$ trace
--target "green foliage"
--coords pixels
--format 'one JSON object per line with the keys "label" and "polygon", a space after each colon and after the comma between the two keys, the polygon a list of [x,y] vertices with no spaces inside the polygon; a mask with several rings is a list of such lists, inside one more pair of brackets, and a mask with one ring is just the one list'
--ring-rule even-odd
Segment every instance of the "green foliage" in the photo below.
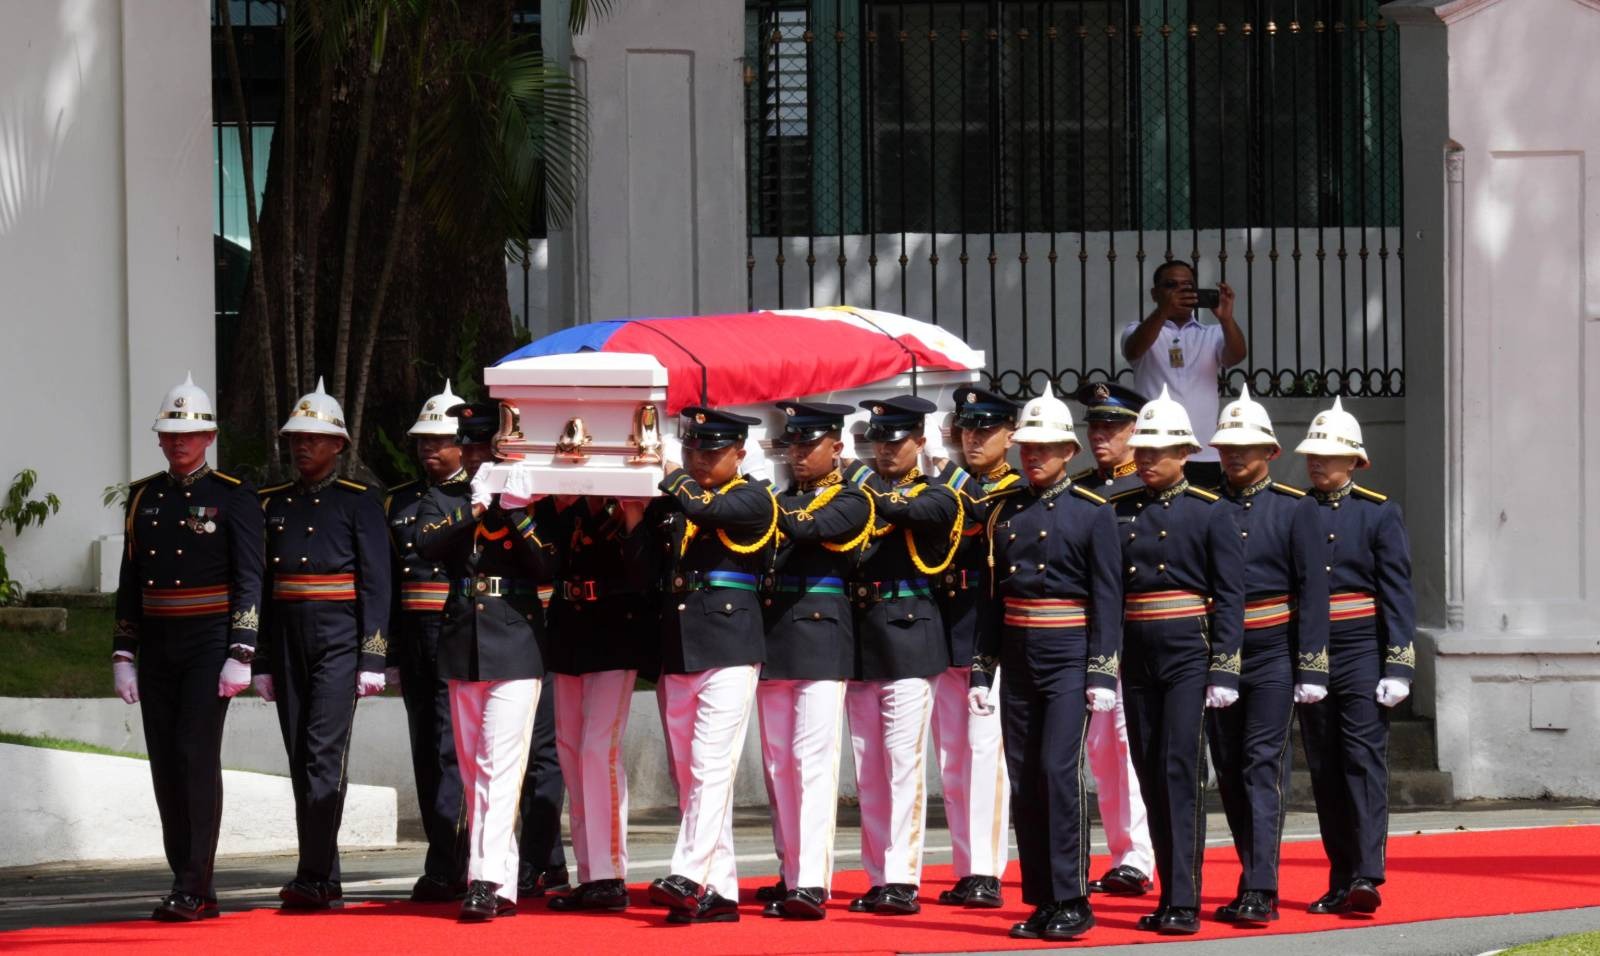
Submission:
{"label": "green foliage", "polygon": [[0,732],[0,744],[8,744],[66,751],[126,757],[144,760],[149,760],[146,755],[136,753],[120,751],[81,741],[49,736],[33,736],[7,732]]}
{"label": "green foliage", "polygon": [[416,479],[422,476],[414,456],[408,453],[405,448],[395,442],[383,428],[377,427],[375,431],[379,445],[384,454],[389,473],[401,476],[406,479]]}
{"label": "green foliage", "polygon": [[449,377],[453,380],[456,393],[465,402],[477,402],[482,400],[482,390],[477,381],[480,369],[480,364],[477,355],[482,319],[474,313],[464,316],[459,325],[460,336],[456,352],[456,366]]}
{"label": "green foliage", "polygon": [[[49,516],[59,511],[60,501],[54,493],[48,493],[41,499],[31,498],[37,479],[37,473],[31,469],[23,469],[15,475],[0,507],[0,525],[11,525],[14,536],[19,536],[26,527],[43,524]],[[21,585],[9,576],[5,550],[0,547],[0,607],[20,603],[23,596]]]}
{"label": "green foliage", "polygon": [[115,506],[120,509],[126,508],[130,487],[126,481],[106,486],[103,490],[102,501],[104,507],[111,507]]}
{"label": "green foliage", "polygon": [[1600,931],[1559,937],[1539,942],[1521,945],[1503,951],[1504,956],[1563,956],[1593,956],[1600,953]]}
{"label": "green foliage", "polygon": [[96,608],[73,608],[69,613],[66,633],[0,630],[0,661],[6,662],[0,669],[0,697],[106,697],[112,693],[109,654],[115,615],[113,610]]}

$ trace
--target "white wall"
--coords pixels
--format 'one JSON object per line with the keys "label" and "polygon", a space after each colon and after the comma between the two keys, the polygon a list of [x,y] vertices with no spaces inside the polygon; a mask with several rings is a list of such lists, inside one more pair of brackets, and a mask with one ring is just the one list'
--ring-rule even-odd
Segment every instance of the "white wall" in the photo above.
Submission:
{"label": "white wall", "polygon": [[211,142],[209,21],[204,0],[37,0],[0,5],[0,287],[6,294],[0,309],[0,400],[9,413],[0,417],[0,484],[24,467],[39,471],[39,489],[60,495],[63,512],[14,542],[9,531],[0,531],[12,574],[29,587],[90,585],[90,544],[96,536],[119,530],[121,514],[100,504],[104,486],[154,471],[162,462],[149,425],[165,391],[192,367],[199,385],[213,387],[214,348],[210,222]]}

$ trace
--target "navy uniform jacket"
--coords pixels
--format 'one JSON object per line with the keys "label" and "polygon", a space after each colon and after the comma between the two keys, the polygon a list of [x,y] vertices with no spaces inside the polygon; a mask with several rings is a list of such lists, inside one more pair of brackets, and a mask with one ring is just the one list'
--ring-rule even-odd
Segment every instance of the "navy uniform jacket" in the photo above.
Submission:
{"label": "navy uniform jacket", "polygon": [[1237,492],[1224,481],[1221,506],[1229,510],[1244,546],[1247,602],[1285,594],[1295,606],[1291,630],[1294,640],[1296,682],[1327,686],[1328,576],[1323,558],[1319,515],[1315,501],[1299,490],[1267,479]]}
{"label": "navy uniform jacket", "polygon": [[614,499],[582,496],[559,511],[553,497],[540,500],[535,517],[561,556],[561,576],[556,581],[548,611],[547,665],[552,671],[573,676],[609,670],[647,670],[657,634],[660,609],[653,561],[627,561],[625,546],[630,537],[648,537],[647,525],[642,519],[631,536],[626,532],[622,513]]}
{"label": "navy uniform jacket", "polygon": [[539,641],[545,627],[538,587],[553,578],[558,558],[554,548],[540,539],[534,519],[527,508],[504,509],[496,502],[476,518],[472,515],[470,483],[457,482],[432,488],[419,506],[417,550],[422,556],[442,564],[453,585],[445,607],[437,665],[440,678],[473,681],[501,681],[543,677],[545,671]]}
{"label": "navy uniform jacket", "polygon": [[[1122,638],[1122,555],[1115,512],[1096,494],[1066,479],[1049,488],[1015,493],[998,504],[988,523],[995,591],[990,609],[992,638],[980,655],[989,663],[999,657],[1005,599],[1075,599],[1087,602],[1087,686],[1113,689],[1117,686]],[[993,669],[980,664],[974,668],[973,686],[987,686]]]}
{"label": "navy uniform jacket", "polygon": [[[267,663],[289,627],[302,636],[312,632],[331,639],[348,639],[360,649],[359,670],[380,673],[386,666],[392,590],[390,548],[381,497],[366,485],[332,475],[308,487],[296,481],[260,490],[265,526],[266,578],[262,589],[269,598],[263,649]],[[354,576],[354,600],[294,602],[270,599],[281,578],[292,575],[345,575]],[[261,656],[257,656],[257,673],[265,672]]]}
{"label": "navy uniform jacket", "polygon": [[1071,475],[1071,480],[1076,484],[1108,500],[1126,491],[1142,488],[1142,483],[1137,475],[1137,465],[1131,459],[1111,469],[1091,468]]}
{"label": "navy uniform jacket", "polygon": [[765,603],[767,658],[762,678],[793,680],[845,680],[853,674],[855,662],[855,633],[847,587],[868,538],[873,506],[862,486],[871,474],[867,466],[851,460],[809,490],[794,485],[778,496],[780,543]]}
{"label": "navy uniform jacket", "polygon": [[1212,599],[1209,632],[1211,655],[1207,682],[1217,686],[1237,688],[1241,669],[1245,586],[1243,543],[1227,509],[1214,506],[1219,496],[1183,482],[1157,493],[1141,487],[1110,499],[1116,513],[1121,538],[1125,595],[1177,590],[1195,593]]}
{"label": "navy uniform jacket", "polygon": [[988,574],[989,551],[984,531],[991,509],[1001,500],[1025,488],[1021,475],[1004,463],[980,479],[970,478],[963,469],[951,468],[942,476],[957,494],[963,510],[962,541],[949,568],[939,576],[936,589],[949,651],[949,667],[969,667],[982,646],[998,636],[986,634],[994,619],[989,612],[991,590]]}
{"label": "navy uniform jacket", "polygon": [[652,504],[645,520],[654,520],[657,558],[665,571],[660,650],[662,674],[693,673],[720,667],[760,664],[766,660],[763,615],[758,591],[761,577],[768,567],[777,532],[777,505],[767,482],[746,476],[732,480],[713,492],[704,489],[680,467],[666,476],[659,486],[666,496]]}
{"label": "navy uniform jacket", "polygon": [[[182,479],[163,471],[131,483],[125,521],[125,541],[116,600],[114,651],[137,652],[139,642],[153,626],[145,617],[146,588],[151,589],[152,612],[175,611],[178,604],[209,608],[208,613],[185,618],[162,616],[161,621],[213,622],[229,643],[256,647],[262,598],[262,518],[253,487],[241,480],[204,466]],[[174,593],[193,589],[211,592],[187,596]]]}
{"label": "navy uniform jacket", "polygon": [[[393,564],[394,582],[393,607],[391,619],[395,639],[390,641],[391,666],[417,649],[409,645],[419,638],[412,627],[441,623],[450,588],[450,579],[441,562],[424,558],[417,550],[418,526],[417,518],[421,503],[431,487],[423,481],[412,480],[389,488],[384,505],[395,556]],[[440,484],[468,486],[466,471],[459,471]]]}
{"label": "navy uniform jacket", "polygon": [[[1332,593],[1361,592],[1375,596],[1377,607],[1377,637],[1384,650],[1384,676],[1411,679],[1414,671],[1415,600],[1412,585],[1408,538],[1399,507],[1381,494],[1352,483],[1340,490],[1326,494],[1313,491],[1312,496],[1318,503]],[[1375,626],[1370,618],[1330,623],[1332,637],[1363,633]]]}
{"label": "navy uniform jacket", "polygon": [[[959,501],[947,483],[931,484],[926,477],[915,471],[893,487],[875,473],[865,486],[873,496],[877,520],[873,541],[852,586],[858,647],[856,680],[890,680],[934,676],[950,666],[941,613],[931,591],[952,550],[953,537],[958,539],[963,517]],[[910,550],[914,546],[928,572],[918,567]]]}

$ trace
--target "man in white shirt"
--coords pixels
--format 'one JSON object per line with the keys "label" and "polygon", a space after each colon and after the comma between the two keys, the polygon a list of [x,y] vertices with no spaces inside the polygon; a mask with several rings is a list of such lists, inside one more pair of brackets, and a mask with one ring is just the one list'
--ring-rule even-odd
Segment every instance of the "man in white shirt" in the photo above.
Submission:
{"label": "man in white shirt", "polygon": [[1222,476],[1216,450],[1208,445],[1219,412],[1218,371],[1243,361],[1247,353],[1245,338],[1234,320],[1235,293],[1227,283],[1218,283],[1219,303],[1212,309],[1217,325],[1202,325],[1198,318],[1197,276],[1190,263],[1171,259],[1157,267],[1152,277],[1151,297],[1156,307],[1142,320],[1127,323],[1121,334],[1122,352],[1134,369],[1134,390],[1146,395],[1157,395],[1165,385],[1171,397],[1183,406],[1197,429],[1205,433],[1193,436],[1204,451],[1191,455],[1184,470],[1190,483],[1210,489],[1220,485]]}

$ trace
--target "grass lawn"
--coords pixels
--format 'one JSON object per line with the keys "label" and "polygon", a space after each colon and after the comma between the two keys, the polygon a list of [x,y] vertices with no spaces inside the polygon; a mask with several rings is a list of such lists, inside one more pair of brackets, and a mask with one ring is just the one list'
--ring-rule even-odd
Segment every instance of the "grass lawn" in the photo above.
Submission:
{"label": "grass lawn", "polygon": [[127,757],[148,761],[148,756],[136,753],[118,751],[85,742],[47,736],[30,736],[5,732],[0,732],[0,744],[10,744],[85,753]]}
{"label": "grass lawn", "polygon": [[1593,932],[1560,937],[1541,942],[1522,945],[1504,951],[1502,956],[1569,956],[1593,956],[1600,953],[1600,932]]}
{"label": "grass lawn", "polygon": [[69,613],[67,631],[63,633],[19,632],[0,629],[0,693],[0,697],[105,697],[113,694],[110,660],[114,612],[108,609],[72,609]]}

